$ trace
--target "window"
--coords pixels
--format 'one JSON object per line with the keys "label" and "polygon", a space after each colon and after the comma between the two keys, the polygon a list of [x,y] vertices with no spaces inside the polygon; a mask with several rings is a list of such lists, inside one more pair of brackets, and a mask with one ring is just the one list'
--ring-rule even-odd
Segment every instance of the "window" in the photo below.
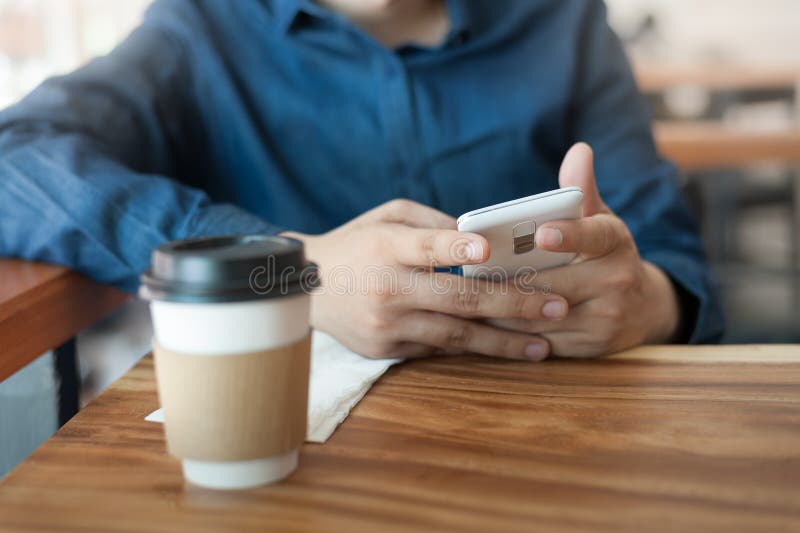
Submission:
{"label": "window", "polygon": [[151,0],[0,0],[0,108],[6,107],[23,96],[49,75],[68,72],[95,56],[107,53],[140,21],[143,11]]}

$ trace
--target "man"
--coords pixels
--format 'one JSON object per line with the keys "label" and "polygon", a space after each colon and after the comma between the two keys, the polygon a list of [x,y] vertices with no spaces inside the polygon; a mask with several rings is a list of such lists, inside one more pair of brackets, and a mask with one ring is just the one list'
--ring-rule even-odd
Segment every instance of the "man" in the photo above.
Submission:
{"label": "man", "polygon": [[373,266],[391,267],[401,281],[409,279],[415,268],[483,262],[492,253],[482,236],[456,233],[453,214],[563,186],[579,185],[585,192],[585,218],[548,224],[537,231],[538,247],[579,253],[573,264],[540,273],[535,282],[552,291],[494,291],[489,283],[456,284],[443,293],[422,282],[409,294],[371,285],[314,295],[312,323],[366,356],[416,356],[464,351],[538,361],[550,355],[595,356],[647,342],[705,342],[719,337],[722,321],[696,231],[678,194],[674,168],[656,155],[645,109],[619,43],[607,26],[603,2],[592,0],[239,0],[235,2],[162,0],[152,6],[142,25],[112,53],[69,75],[47,81],[22,102],[0,114],[0,254],[66,264],[98,279],[133,291],[154,247],[168,240],[223,233],[286,232],[305,241],[310,258],[320,263],[324,282],[335,285],[329,274],[341,265],[358,274]]}

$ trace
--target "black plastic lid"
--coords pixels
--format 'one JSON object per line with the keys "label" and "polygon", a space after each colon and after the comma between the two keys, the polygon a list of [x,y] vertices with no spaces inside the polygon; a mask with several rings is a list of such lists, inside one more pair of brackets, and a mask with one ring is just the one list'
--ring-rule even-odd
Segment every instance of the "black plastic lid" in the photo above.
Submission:
{"label": "black plastic lid", "polygon": [[230,235],[169,242],[153,250],[151,268],[141,276],[140,296],[145,299],[192,303],[209,303],[243,301],[282,297],[310,291],[319,285],[316,265],[305,261],[303,243],[295,239],[265,235]]}

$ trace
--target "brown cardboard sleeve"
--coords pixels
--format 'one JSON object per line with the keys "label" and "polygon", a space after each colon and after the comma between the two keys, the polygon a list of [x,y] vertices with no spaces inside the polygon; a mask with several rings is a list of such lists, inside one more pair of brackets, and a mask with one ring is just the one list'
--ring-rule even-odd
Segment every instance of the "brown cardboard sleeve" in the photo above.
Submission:
{"label": "brown cardboard sleeve", "polygon": [[300,446],[304,441],[306,433],[310,355],[310,334],[300,341],[275,349],[236,355],[201,356],[178,353],[167,350],[153,342],[159,395],[165,418],[165,428],[169,452],[178,458],[220,462],[263,458],[285,453]]}

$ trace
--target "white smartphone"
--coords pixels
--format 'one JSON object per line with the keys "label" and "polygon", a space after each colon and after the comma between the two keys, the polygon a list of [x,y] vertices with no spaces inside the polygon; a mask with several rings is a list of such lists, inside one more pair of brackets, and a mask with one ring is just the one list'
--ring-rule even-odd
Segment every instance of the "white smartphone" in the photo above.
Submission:
{"label": "white smartphone", "polygon": [[583,208],[583,193],[579,187],[567,187],[494,205],[465,213],[457,219],[458,230],[480,234],[488,240],[490,248],[490,257],[488,261],[479,265],[464,265],[463,270],[464,276],[477,277],[492,277],[499,274],[509,278],[532,269],[542,270],[567,264],[575,257],[574,253],[551,252],[539,249],[535,244],[536,228],[548,221],[581,218]]}

